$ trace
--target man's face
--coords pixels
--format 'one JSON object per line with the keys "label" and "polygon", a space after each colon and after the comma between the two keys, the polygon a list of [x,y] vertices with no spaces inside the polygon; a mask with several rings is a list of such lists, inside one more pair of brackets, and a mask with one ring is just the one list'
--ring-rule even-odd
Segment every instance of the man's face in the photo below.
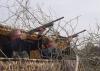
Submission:
{"label": "man's face", "polygon": [[50,41],[49,44],[49,46],[53,47],[57,47],[57,45],[54,41]]}
{"label": "man's face", "polygon": [[21,31],[19,30],[17,30],[13,32],[11,38],[14,39],[22,37],[21,36]]}

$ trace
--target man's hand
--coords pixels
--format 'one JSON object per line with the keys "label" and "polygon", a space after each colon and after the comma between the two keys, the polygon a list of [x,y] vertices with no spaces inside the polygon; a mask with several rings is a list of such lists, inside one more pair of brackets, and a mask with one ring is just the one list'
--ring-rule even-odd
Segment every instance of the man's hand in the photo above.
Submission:
{"label": "man's hand", "polygon": [[39,28],[38,30],[39,34],[41,34],[47,29],[45,28]]}

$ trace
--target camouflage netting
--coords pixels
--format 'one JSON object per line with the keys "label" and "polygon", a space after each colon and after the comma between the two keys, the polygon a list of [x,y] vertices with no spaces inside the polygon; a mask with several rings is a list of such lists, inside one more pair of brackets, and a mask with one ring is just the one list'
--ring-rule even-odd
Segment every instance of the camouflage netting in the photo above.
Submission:
{"label": "camouflage netting", "polygon": [[57,61],[59,60],[45,60],[39,59],[41,60],[37,59],[32,59],[34,60],[28,59],[30,60],[26,59],[1,59],[0,62],[0,68],[1,70],[0,71],[74,71],[75,69],[75,62],[77,61],[73,60],[66,60],[68,61],[63,60]]}

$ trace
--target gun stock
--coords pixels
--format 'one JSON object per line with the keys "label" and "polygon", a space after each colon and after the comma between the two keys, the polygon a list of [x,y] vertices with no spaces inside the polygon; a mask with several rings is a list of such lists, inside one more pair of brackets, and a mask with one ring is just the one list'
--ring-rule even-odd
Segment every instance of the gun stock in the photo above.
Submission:
{"label": "gun stock", "polygon": [[59,18],[48,23],[42,26],[36,28],[29,31],[27,32],[30,34],[32,34],[34,32],[38,32],[38,29],[41,28],[46,28],[54,25],[54,22],[58,21],[64,18],[65,17],[60,17],[62,18]]}

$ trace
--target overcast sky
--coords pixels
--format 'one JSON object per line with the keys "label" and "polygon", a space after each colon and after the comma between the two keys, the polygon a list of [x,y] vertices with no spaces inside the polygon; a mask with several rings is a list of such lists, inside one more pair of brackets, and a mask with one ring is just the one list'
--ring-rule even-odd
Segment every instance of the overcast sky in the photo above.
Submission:
{"label": "overcast sky", "polygon": [[66,17],[66,21],[68,18],[73,18],[73,17],[81,15],[79,22],[79,27],[82,28],[86,29],[85,28],[87,29],[89,27],[89,23],[93,28],[97,21],[98,25],[100,22],[100,0],[31,0],[31,5],[33,5],[33,7],[37,5],[37,4],[41,6],[41,7],[45,9],[45,8],[48,9],[53,9],[51,10],[55,12],[54,13],[59,17],[62,16]]}
{"label": "overcast sky", "polygon": [[[43,10],[47,13],[48,13],[49,9],[51,11],[54,16],[59,17],[60,17],[64,16],[66,21],[67,20],[68,20],[74,17],[81,15],[81,17],[79,19],[79,23],[77,28],[81,30],[82,29],[88,29],[89,27],[89,23],[91,27],[92,26],[93,29],[95,29],[94,26],[96,23],[96,21],[99,25],[100,21],[100,7],[99,9],[100,5],[100,0],[30,0],[30,6],[33,8],[37,7],[38,4],[42,9]],[[4,18],[5,16],[5,14],[7,14],[5,9],[1,9],[0,7],[0,17],[1,15],[0,19]],[[0,6],[1,4],[4,5],[7,0],[0,0]],[[8,0],[10,1],[9,4],[13,2],[13,0]]]}

